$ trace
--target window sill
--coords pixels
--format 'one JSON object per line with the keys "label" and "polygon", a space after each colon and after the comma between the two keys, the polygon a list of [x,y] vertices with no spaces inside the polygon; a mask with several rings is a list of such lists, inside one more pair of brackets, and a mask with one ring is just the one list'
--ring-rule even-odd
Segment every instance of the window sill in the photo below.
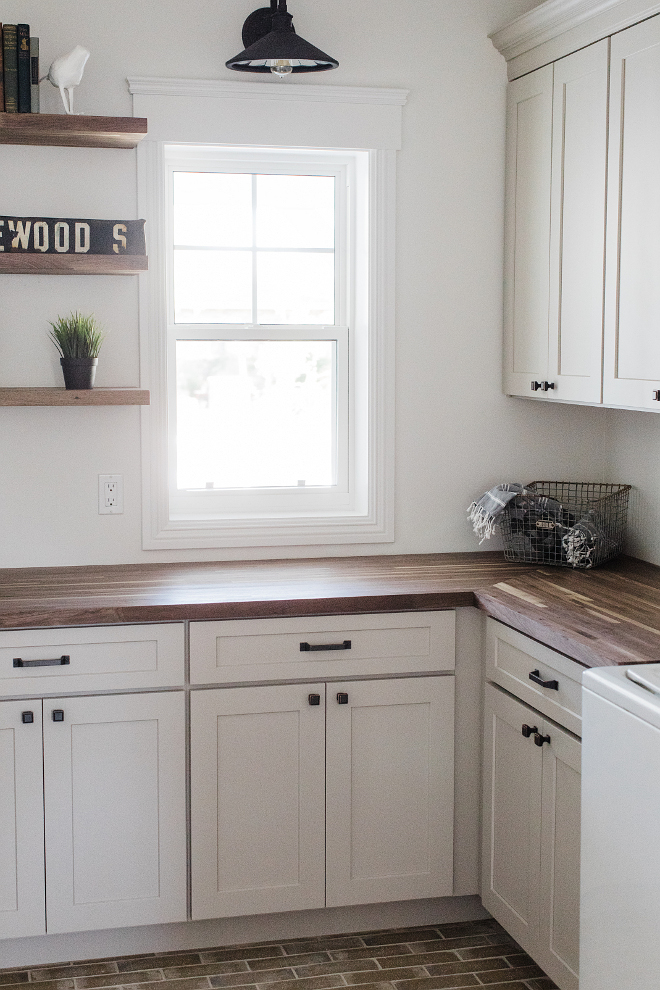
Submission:
{"label": "window sill", "polygon": [[155,533],[144,535],[143,549],[196,549],[234,547],[252,547],[373,543],[394,543],[393,518],[373,518],[368,515],[352,515],[346,513],[303,520],[299,517],[240,520],[226,520],[220,523],[216,520],[209,526],[209,521],[172,519]]}

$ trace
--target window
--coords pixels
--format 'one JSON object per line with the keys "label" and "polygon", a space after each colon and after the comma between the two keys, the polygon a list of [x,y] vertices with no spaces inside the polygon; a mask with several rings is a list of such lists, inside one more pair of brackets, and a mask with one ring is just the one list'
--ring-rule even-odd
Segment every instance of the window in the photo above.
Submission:
{"label": "window", "polygon": [[395,149],[400,146],[402,91],[304,85],[274,87],[264,83],[130,79],[135,114],[149,118],[149,135],[138,147],[138,211],[147,221],[149,274],[140,280],[141,384],[151,390],[151,405],[141,410],[143,471],[143,548],[148,549],[198,549],[390,542],[393,538],[393,280]]}
{"label": "window", "polygon": [[165,150],[169,209],[167,246],[169,463],[171,514],[181,520],[203,518],[302,516],[347,509],[351,502],[352,453],[356,445],[351,434],[351,331],[353,300],[351,191],[356,189],[359,157],[354,155],[276,150],[251,150],[172,147]]}

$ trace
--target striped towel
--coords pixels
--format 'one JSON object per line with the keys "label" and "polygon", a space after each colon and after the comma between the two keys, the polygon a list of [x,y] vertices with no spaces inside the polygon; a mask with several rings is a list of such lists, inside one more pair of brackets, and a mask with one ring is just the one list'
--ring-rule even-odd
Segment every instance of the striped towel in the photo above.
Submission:
{"label": "striped towel", "polygon": [[479,538],[480,545],[494,534],[499,518],[505,510],[509,502],[518,495],[527,493],[523,485],[515,483],[505,483],[495,487],[481,496],[479,500],[472,503],[468,510],[468,518],[472,523],[474,532]]}

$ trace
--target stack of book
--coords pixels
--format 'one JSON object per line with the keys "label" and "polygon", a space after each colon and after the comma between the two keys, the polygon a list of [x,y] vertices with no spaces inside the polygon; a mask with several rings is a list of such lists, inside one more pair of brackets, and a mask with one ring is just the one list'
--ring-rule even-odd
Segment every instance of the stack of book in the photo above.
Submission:
{"label": "stack of book", "polygon": [[0,112],[15,113],[38,113],[40,108],[39,101],[39,38],[30,36],[30,29],[28,24],[0,24],[0,32],[2,39],[0,46]]}

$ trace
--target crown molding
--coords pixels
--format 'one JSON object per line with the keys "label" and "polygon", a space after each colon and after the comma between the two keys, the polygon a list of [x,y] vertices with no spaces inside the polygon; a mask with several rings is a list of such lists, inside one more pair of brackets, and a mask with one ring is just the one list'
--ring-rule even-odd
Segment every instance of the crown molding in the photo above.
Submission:
{"label": "crown molding", "polygon": [[595,40],[613,33],[660,12],[660,3],[649,0],[547,0],[540,5],[489,36],[496,49],[509,61],[571,30],[585,26],[591,21],[598,22]]}
{"label": "crown molding", "polygon": [[272,100],[280,100],[284,98],[288,101],[397,106],[403,107],[407,104],[408,90],[358,87],[344,87],[328,85],[292,84],[286,82],[252,82],[213,80],[155,78],[145,77],[132,77],[127,80],[130,93],[134,95],[163,96],[191,96],[217,98]]}

